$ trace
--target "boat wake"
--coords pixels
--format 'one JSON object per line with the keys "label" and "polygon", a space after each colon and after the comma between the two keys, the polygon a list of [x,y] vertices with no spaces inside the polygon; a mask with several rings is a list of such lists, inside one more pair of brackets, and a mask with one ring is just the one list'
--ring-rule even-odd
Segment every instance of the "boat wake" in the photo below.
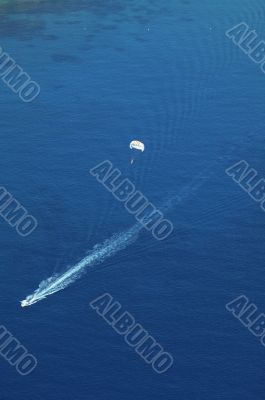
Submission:
{"label": "boat wake", "polygon": [[101,244],[95,245],[91,252],[79,262],[61,274],[57,274],[45,280],[40,283],[38,289],[35,290],[34,293],[26,297],[26,299],[21,301],[21,306],[24,307],[29,306],[46,298],[46,297],[64,289],[82,276],[88,267],[92,267],[103,262],[106,259],[112,256],[118,252],[126,248],[130,244],[134,242],[137,238],[139,233],[143,227],[141,224],[137,223],[128,230],[119,234],[115,234],[110,238],[106,240]]}
{"label": "boat wake", "polygon": [[[124,249],[129,245],[137,240],[138,235],[143,228],[144,230],[144,225],[138,222],[126,231],[118,234],[115,234],[110,238],[106,240],[101,244],[95,245],[88,255],[76,264],[60,274],[56,274],[40,283],[38,288],[33,293],[21,301],[21,306],[24,307],[29,306],[40,301],[53,294],[64,289],[81,277],[86,271],[88,267],[93,267],[101,263],[108,258],[114,255],[118,252]],[[210,178],[213,173],[207,168],[192,179],[178,194],[171,197],[161,208],[164,213],[169,211],[174,208],[185,200],[193,195]]]}

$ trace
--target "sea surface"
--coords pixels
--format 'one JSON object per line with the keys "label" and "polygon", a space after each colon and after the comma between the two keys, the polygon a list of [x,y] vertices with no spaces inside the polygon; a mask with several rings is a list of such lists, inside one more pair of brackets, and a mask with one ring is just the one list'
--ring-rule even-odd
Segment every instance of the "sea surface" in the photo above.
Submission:
{"label": "sea surface", "polygon": [[[0,270],[0,321],[38,360],[38,367],[29,376],[22,376],[0,356],[0,400],[264,400],[265,348],[224,306],[239,295],[245,295],[265,314],[264,286],[265,270],[265,213],[225,172],[226,168],[243,158],[265,178],[264,114],[265,74],[225,34],[226,30],[243,21],[265,40],[265,6],[262,0],[177,0],[45,1],[9,1],[0,7],[0,45],[41,87],[40,95],[31,103],[25,103],[0,80],[0,160],[1,184],[38,220],[38,227],[30,236],[22,237],[1,217],[0,222],[1,235]],[[89,172],[90,168],[108,159],[158,208],[170,203],[166,216],[174,224],[174,231],[165,241],[156,241],[150,232],[142,229],[136,241],[97,266],[88,269],[85,275],[67,288],[30,307],[20,308],[20,301],[36,289],[41,281],[77,263],[96,245],[134,225],[136,219]],[[175,358],[172,367],[163,374],[156,374],[88,304],[107,291]],[[135,138],[145,143],[146,151],[131,166],[129,144]],[[178,195],[182,202],[174,202]]]}

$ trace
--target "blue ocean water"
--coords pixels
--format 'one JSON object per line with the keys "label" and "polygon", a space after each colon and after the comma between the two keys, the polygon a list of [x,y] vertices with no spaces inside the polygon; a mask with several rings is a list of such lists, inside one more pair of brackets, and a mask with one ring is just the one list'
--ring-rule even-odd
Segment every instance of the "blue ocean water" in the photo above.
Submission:
{"label": "blue ocean water", "polygon": [[[41,94],[34,102],[26,104],[1,81],[1,183],[38,221],[38,229],[24,239],[1,218],[1,322],[38,360],[38,366],[30,375],[22,377],[4,359],[0,358],[1,383],[0,400],[41,399],[50,400],[119,399],[258,400],[263,398],[264,348],[225,308],[225,304],[241,294],[247,295],[264,313],[265,304],[263,296],[265,216],[257,204],[225,174],[225,169],[243,158],[264,177],[263,119],[265,76],[258,67],[226,37],[225,31],[244,20],[261,38],[265,39],[264,3],[260,0],[209,1],[170,0],[165,3],[152,0],[118,1],[45,1],[40,4],[11,2],[1,12],[0,45],[41,87]],[[136,220],[89,173],[90,168],[107,158],[155,204],[161,205],[184,191],[183,202],[169,210],[167,217],[174,223],[174,232],[167,240],[158,242],[146,231],[141,232],[137,241],[90,271],[70,287],[29,308],[21,309],[19,302],[36,289],[41,281],[77,262],[97,244],[133,226]],[[89,306],[90,301],[108,291],[174,358],[174,365],[165,373],[159,376]],[[129,142],[137,137],[146,144],[146,150],[134,165],[130,165]]]}

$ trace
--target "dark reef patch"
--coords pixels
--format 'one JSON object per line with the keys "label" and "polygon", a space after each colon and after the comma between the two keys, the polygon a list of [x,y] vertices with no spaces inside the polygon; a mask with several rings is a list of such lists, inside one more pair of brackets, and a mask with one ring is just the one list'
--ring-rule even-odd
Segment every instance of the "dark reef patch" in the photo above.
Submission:
{"label": "dark reef patch", "polygon": [[[60,16],[66,13],[83,11],[100,16],[116,15],[122,17],[123,13],[126,18],[130,13],[126,12],[129,10],[135,13],[140,17],[149,17],[155,15],[159,15],[161,8],[165,8],[161,1],[155,0],[149,0],[149,4],[143,4],[139,1],[111,0],[11,0],[7,1],[9,2],[0,5],[0,15],[4,16],[12,14],[55,14]],[[78,24],[80,21],[72,19],[65,22],[71,24]],[[189,0],[181,0],[185,2]]]}
{"label": "dark reef patch", "polygon": [[120,12],[127,8],[127,7],[122,0],[114,0],[112,1],[106,0],[41,0],[14,0],[11,2],[9,2],[0,6],[0,14],[6,14],[15,13],[20,14],[24,13],[31,14],[51,13],[56,14],[63,14],[68,12],[81,11],[85,11],[93,13],[97,15],[106,15]]}
{"label": "dark reef patch", "polygon": [[50,41],[58,40],[59,38],[59,37],[53,34],[42,34],[44,35],[40,35],[41,39],[45,40]]}
{"label": "dark reef patch", "polygon": [[148,41],[148,39],[146,39],[143,37],[136,36],[132,35],[134,39],[138,42],[143,43]]}
{"label": "dark reef patch", "polygon": [[194,18],[190,17],[183,17],[182,16],[181,21],[186,22],[193,22],[196,20]]}
{"label": "dark reef patch", "polygon": [[148,0],[144,5],[138,0],[34,0],[10,0],[4,4],[0,4],[0,15],[1,19],[0,32],[0,36],[11,36],[15,37],[19,40],[29,40],[39,36],[44,40],[56,40],[55,35],[50,35],[49,32],[44,37],[45,22],[41,21],[42,15],[52,14],[56,17],[53,23],[55,25],[77,25],[83,23],[79,18],[79,14],[75,16],[71,13],[78,12],[76,13],[85,12],[93,17],[93,14],[100,23],[94,26],[92,32],[114,31],[119,28],[119,24],[127,22],[135,24],[136,23],[146,25],[150,23],[153,18],[159,18],[162,9],[164,13],[169,11],[161,1],[155,0]]}
{"label": "dark reef patch", "polygon": [[46,26],[45,22],[41,20],[37,21],[30,20],[26,19],[13,19],[5,18],[1,20],[0,29],[0,37],[15,37],[20,40],[30,40],[34,38],[34,36],[41,34],[45,30]]}

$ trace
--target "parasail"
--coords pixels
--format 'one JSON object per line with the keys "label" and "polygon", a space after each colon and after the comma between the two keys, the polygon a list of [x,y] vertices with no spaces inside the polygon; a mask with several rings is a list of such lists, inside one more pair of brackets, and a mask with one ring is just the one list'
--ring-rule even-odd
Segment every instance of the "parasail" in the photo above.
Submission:
{"label": "parasail", "polygon": [[131,158],[131,164],[133,164],[135,158],[138,151],[144,152],[145,148],[145,144],[137,140],[132,140],[134,141],[131,141],[129,146],[132,151],[132,153],[134,153]]}
{"label": "parasail", "polygon": [[134,140],[130,142],[130,149],[135,149],[143,152],[145,150],[145,146],[144,143],[141,142],[137,140]]}

